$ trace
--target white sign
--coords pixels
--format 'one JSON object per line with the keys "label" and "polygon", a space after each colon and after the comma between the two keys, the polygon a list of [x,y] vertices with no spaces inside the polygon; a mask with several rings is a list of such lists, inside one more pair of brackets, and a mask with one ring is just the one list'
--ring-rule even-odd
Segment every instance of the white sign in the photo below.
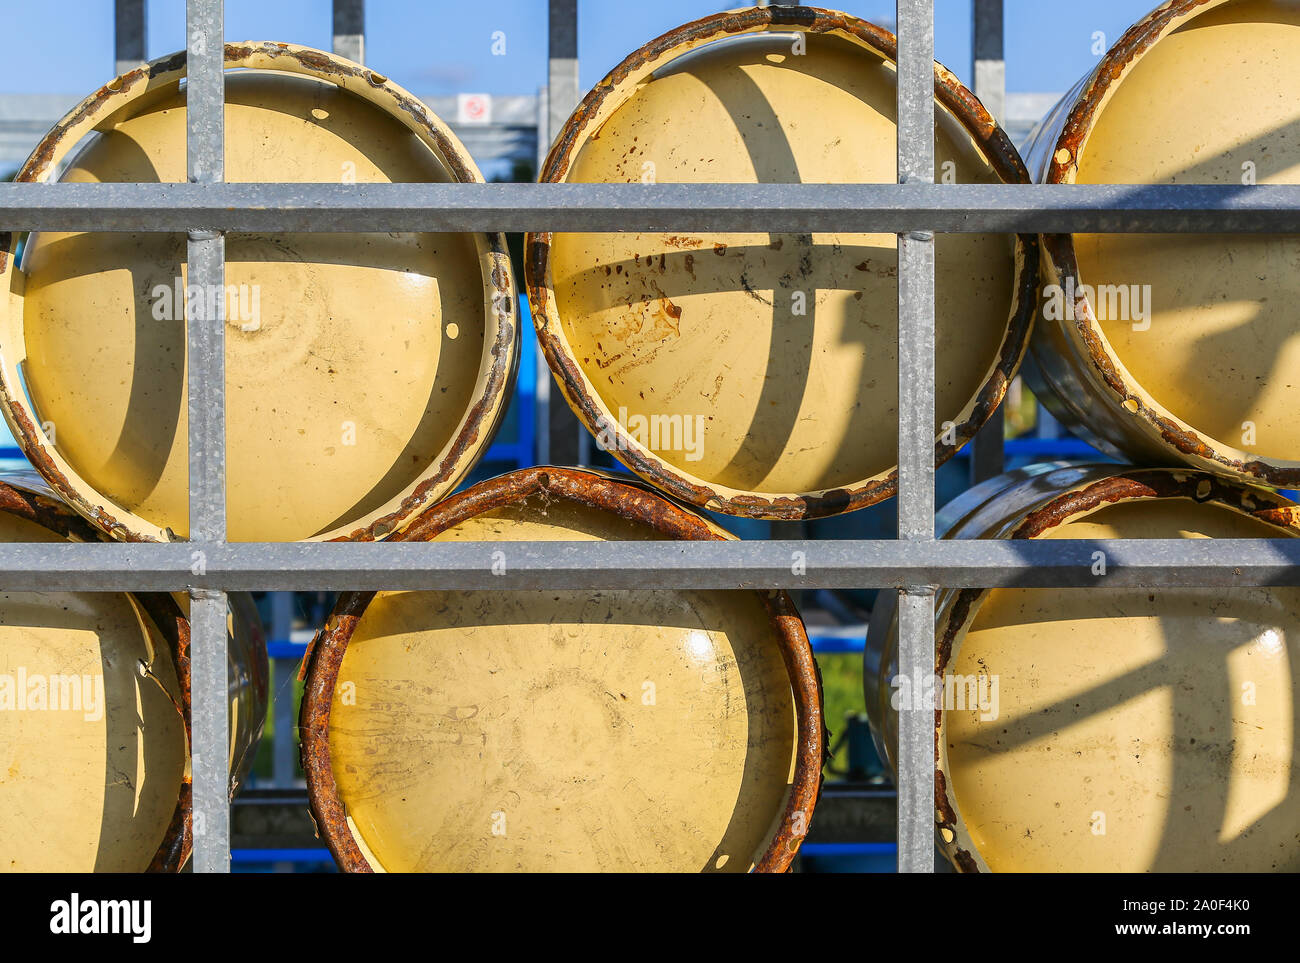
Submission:
{"label": "white sign", "polygon": [[457,124],[488,124],[492,122],[492,99],[490,94],[459,94],[457,104]]}

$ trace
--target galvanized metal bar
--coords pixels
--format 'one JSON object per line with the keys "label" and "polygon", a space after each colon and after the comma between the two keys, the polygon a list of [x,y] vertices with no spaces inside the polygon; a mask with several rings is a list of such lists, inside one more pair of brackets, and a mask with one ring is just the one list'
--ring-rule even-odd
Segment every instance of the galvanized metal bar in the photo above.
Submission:
{"label": "galvanized metal bar", "polygon": [[[1003,122],[1005,115],[1004,0],[973,0],[973,73],[976,96],[999,123]],[[1002,473],[1005,466],[1004,449],[1005,409],[1000,405],[973,439],[970,457],[972,483],[977,484]]]}
{"label": "galvanized metal bar", "polygon": [[[897,864],[899,873],[932,873],[935,868],[935,768],[934,763],[935,717],[933,700],[928,704],[919,697],[910,702],[903,701],[898,708],[898,837]],[[912,680],[919,680],[934,674],[933,640],[934,636],[935,595],[932,589],[900,591],[898,604],[899,673]],[[931,690],[914,684],[909,690],[914,696]]]}
{"label": "galvanized metal bar", "polygon": [[[898,403],[899,433],[899,538],[930,539],[934,532],[934,419],[935,415],[934,312],[934,232],[926,230],[899,234],[899,298],[898,331],[899,388]],[[931,0],[899,0],[898,175],[900,184],[933,182],[934,166],[933,29],[926,19]]]}
{"label": "galvanized metal bar", "polygon": [[333,36],[332,47],[334,53],[359,64],[364,64],[365,36],[365,0],[333,0]]}
{"label": "galvanized metal bar", "polygon": [[[580,99],[578,49],[577,0],[548,0],[548,69],[546,142],[548,146],[556,140]],[[548,421],[543,452],[546,462],[565,465],[576,465],[585,462],[584,455],[590,452],[589,435],[559,392],[549,393],[551,376],[547,373],[538,383],[547,385],[548,395],[545,407]]]}
{"label": "galvanized metal bar", "polygon": [[190,590],[191,655],[192,769],[193,859],[194,871],[202,873],[229,873],[229,755],[230,747],[227,690],[227,597],[224,591],[200,588]]}
{"label": "galvanized metal bar", "polygon": [[10,183],[0,183],[0,230],[117,231],[181,232],[198,223],[222,231],[374,232],[379,231],[635,231],[836,232],[889,233],[932,230],[942,233],[1300,233],[1300,185],[1189,185],[781,184],[250,184]]}
{"label": "galvanized metal bar", "polygon": [[147,0],[115,0],[114,13],[114,23],[115,73],[120,76],[147,61]]}
{"label": "galvanized metal bar", "polygon": [[[935,295],[934,231],[929,226],[899,234],[898,391],[898,538],[925,544],[934,539]],[[934,182],[934,29],[933,0],[897,0],[898,43],[898,178],[900,185]],[[933,720],[932,707],[904,705],[899,710],[899,751],[898,868],[900,872],[932,872],[934,868],[934,809]],[[900,592],[899,672],[914,679],[934,673],[933,588],[912,584]]]}
{"label": "galvanized metal bar", "polygon": [[[195,562],[196,544],[8,544],[0,558],[0,590],[162,591],[198,587],[245,591],[423,589],[466,590],[577,589],[644,589],[896,588],[939,584],[955,587],[1198,587],[1256,585],[1300,585],[1300,539],[1051,540],[898,541],[890,540],[803,540],[714,542],[244,543],[203,545],[202,566]],[[792,574],[792,560],[802,557],[807,572]],[[496,552],[503,553],[506,568],[493,572]]]}
{"label": "galvanized metal bar", "polygon": [[225,374],[224,341],[225,307],[225,237],[219,231],[189,231],[188,250],[188,292],[202,292],[200,297],[187,296],[188,398],[189,437],[189,512],[191,541],[222,541],[226,534],[225,505]]}
{"label": "galvanized metal bar", "polygon": [[[209,224],[191,222],[188,243],[188,285],[203,296],[187,298],[187,320],[189,452],[189,516],[193,571],[202,571],[210,543],[222,543],[226,536],[225,474],[224,283],[224,237]],[[229,872],[229,731],[227,685],[226,593],[214,587],[191,589],[191,678],[194,865],[196,872]],[[222,0],[187,0],[187,145],[189,180],[197,186],[208,187],[224,179],[224,21]]]}

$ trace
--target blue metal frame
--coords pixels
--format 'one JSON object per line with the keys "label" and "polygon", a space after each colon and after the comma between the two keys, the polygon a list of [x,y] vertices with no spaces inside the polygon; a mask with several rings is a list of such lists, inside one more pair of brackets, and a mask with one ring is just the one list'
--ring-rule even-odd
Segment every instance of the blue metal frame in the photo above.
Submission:
{"label": "blue metal frame", "polygon": [[317,848],[291,848],[269,849],[231,848],[231,861],[235,864],[262,864],[266,863],[323,864],[334,865],[334,859],[325,847]]}

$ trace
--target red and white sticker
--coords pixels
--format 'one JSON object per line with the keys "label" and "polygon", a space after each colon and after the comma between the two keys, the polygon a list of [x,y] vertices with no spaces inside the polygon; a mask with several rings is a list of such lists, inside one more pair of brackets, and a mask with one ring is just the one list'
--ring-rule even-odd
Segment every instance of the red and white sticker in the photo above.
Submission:
{"label": "red and white sticker", "polygon": [[487,124],[492,122],[492,99],[490,94],[459,94],[457,104],[457,122],[461,124]]}

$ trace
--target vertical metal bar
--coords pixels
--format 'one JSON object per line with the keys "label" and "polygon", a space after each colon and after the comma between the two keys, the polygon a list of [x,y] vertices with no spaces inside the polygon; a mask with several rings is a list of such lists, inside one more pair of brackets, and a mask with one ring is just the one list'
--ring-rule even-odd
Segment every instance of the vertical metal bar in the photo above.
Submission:
{"label": "vertical metal bar", "polygon": [[[549,64],[548,71],[546,140],[548,147],[556,139],[579,100],[579,84],[577,22],[577,0],[549,0],[548,11]],[[581,438],[587,433],[558,392],[548,402],[547,461],[562,465],[578,464],[581,452]],[[546,383],[550,387],[548,371]]]}
{"label": "vertical metal bar", "polygon": [[549,144],[557,137],[579,100],[578,36],[577,31],[577,0],[549,0],[548,29],[548,122],[547,139]]}
{"label": "vertical metal bar", "polygon": [[[927,231],[899,235],[899,539],[928,540],[934,537],[935,358],[934,353],[934,236]],[[934,0],[897,0],[898,44],[898,174],[900,183],[934,182]],[[934,867],[934,807],[933,706],[900,705],[899,742],[898,862],[900,872],[931,872]],[[899,594],[899,672],[915,680],[934,674],[933,588],[912,585]]]}
{"label": "vertical metal bar", "polygon": [[115,73],[120,76],[145,62],[147,58],[147,33],[146,0],[115,0]]}
{"label": "vertical metal bar", "polygon": [[[934,237],[930,231],[899,234],[899,538],[933,538],[934,490]],[[933,0],[897,0],[899,27],[898,104],[898,167],[900,183],[934,183],[934,143]]]}
{"label": "vertical metal bar", "polygon": [[[295,784],[296,769],[294,694],[295,667],[292,660],[284,658],[273,658],[273,718],[274,724],[272,766],[272,782],[275,788],[290,788]],[[289,641],[292,633],[293,592],[275,592],[270,595],[271,613],[271,638],[278,643]]]}
{"label": "vertical metal bar", "polygon": [[898,735],[898,872],[903,873],[930,873],[935,867],[934,702],[925,703],[921,696],[931,690],[921,681],[934,673],[933,641],[934,637],[935,597],[933,588],[899,591],[898,604],[898,627],[900,647],[899,673],[911,681],[912,702],[900,701]]}
{"label": "vertical metal bar", "polygon": [[[1005,115],[1004,0],[973,0],[973,63],[974,93],[999,124],[1003,123]],[[971,456],[971,475],[973,484],[1000,474],[1005,468],[1004,454],[1005,406],[999,406],[973,441]]]}
{"label": "vertical metal bar", "polygon": [[333,0],[333,53],[360,64],[364,64],[365,7],[364,0]]}
{"label": "vertical metal bar", "polygon": [[1005,118],[1004,4],[1004,0],[973,0],[973,66],[974,92],[989,112],[999,124],[1004,124]]}
{"label": "vertical metal bar", "polygon": [[227,601],[225,592],[195,589],[190,592],[192,717],[193,859],[194,872],[223,873],[230,871],[229,774],[229,747],[226,650],[227,642]]}
{"label": "vertical metal bar", "polygon": [[[224,237],[218,231],[191,230],[188,241],[188,283],[200,296],[186,298],[195,311],[187,317],[189,450],[189,519],[195,571],[205,566],[205,544],[226,540],[225,470]],[[227,689],[227,630],[225,592],[192,589],[192,757],[195,871],[229,872],[229,731]],[[187,144],[189,179],[193,183],[220,183],[224,176],[224,22],[222,0],[187,0]]]}

